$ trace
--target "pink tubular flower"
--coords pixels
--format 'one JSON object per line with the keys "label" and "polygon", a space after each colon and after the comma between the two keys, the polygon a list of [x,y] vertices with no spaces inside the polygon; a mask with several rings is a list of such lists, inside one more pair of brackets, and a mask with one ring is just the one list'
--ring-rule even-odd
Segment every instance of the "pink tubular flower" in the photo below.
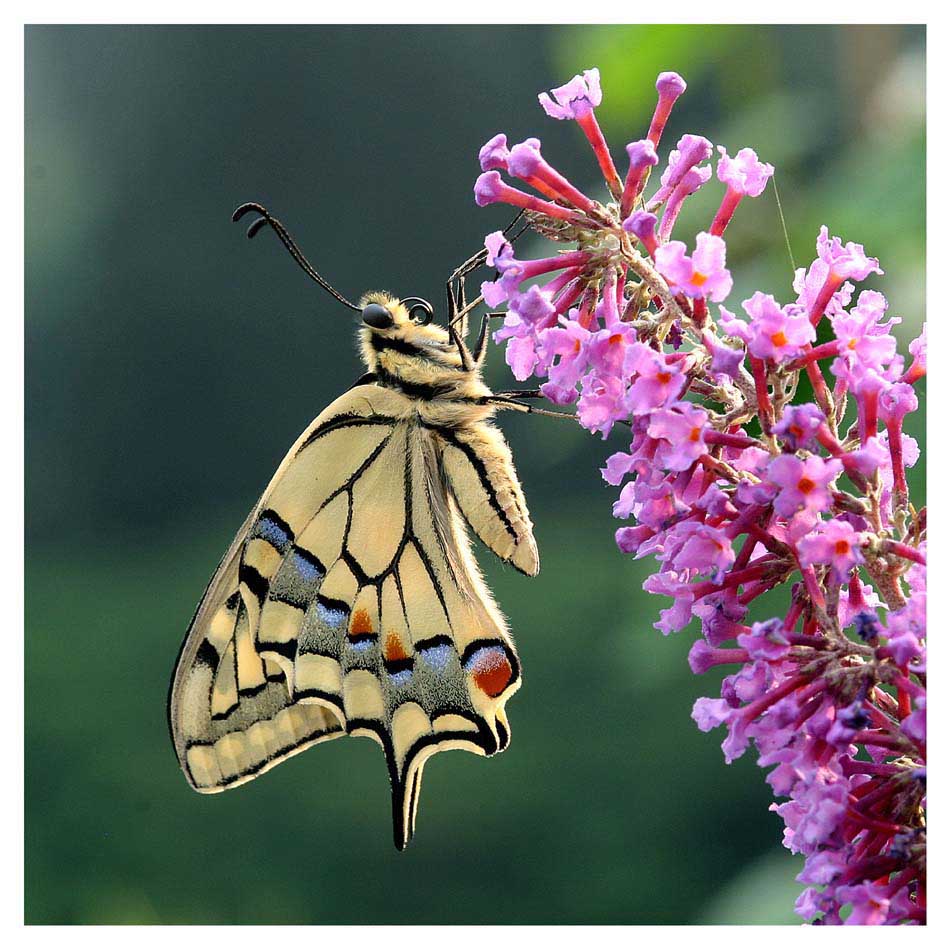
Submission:
{"label": "pink tubular flower", "polygon": [[832,327],[839,344],[839,354],[849,373],[862,375],[869,370],[880,375],[895,359],[897,348],[896,340],[888,331],[893,322],[881,323],[887,308],[887,302],[883,295],[873,291],[863,291],[859,297],[857,305],[849,312],[843,311],[831,319]]}
{"label": "pink tubular flower", "polygon": [[656,233],[657,217],[653,214],[642,210],[636,212],[623,221],[623,230],[637,237],[651,255],[655,255],[658,244]]}
{"label": "pink tubular flower", "polygon": [[509,204],[566,221],[573,221],[577,219],[577,212],[523,192],[504,183],[498,171],[493,170],[482,173],[476,181],[474,189],[476,204],[480,206],[501,202]]}
{"label": "pink tubular flower", "polygon": [[[539,335],[541,359],[543,363],[549,366],[548,375],[551,385],[558,388],[560,396],[556,401],[560,404],[572,403],[576,397],[575,387],[586,370],[591,336],[590,332],[574,319],[562,320],[563,325],[542,330]],[[559,361],[554,364],[555,356]]]}
{"label": "pink tubular flower", "polygon": [[788,447],[792,450],[814,447],[818,435],[826,425],[825,415],[817,406],[811,403],[797,404],[784,407],[782,419],[773,427],[773,434],[783,439]]}
{"label": "pink tubular flower", "polygon": [[620,484],[624,477],[635,470],[637,459],[634,455],[623,452],[616,452],[607,459],[605,467],[601,469],[602,476],[607,483],[615,486]]}
{"label": "pink tubular flower", "polygon": [[815,340],[815,330],[803,312],[793,305],[780,307],[772,295],[757,291],[751,298],[742,302],[742,306],[751,319],[745,338],[751,354],[761,359],[770,359],[776,362],[781,362],[800,354],[805,346]]}
{"label": "pink tubular flower", "polygon": [[627,348],[636,341],[636,332],[626,324],[619,324],[613,327],[599,331],[590,339],[589,356],[590,363],[600,374],[621,376],[623,369]]}
{"label": "pink tubular flower", "polygon": [[649,139],[629,143],[626,147],[629,160],[629,168],[625,182],[621,203],[621,217],[628,216],[644,186],[649,169],[657,164],[659,160],[654,146],[654,142]]}
{"label": "pink tubular flower", "polygon": [[927,326],[925,322],[920,336],[910,343],[909,350],[913,358],[913,363],[902,378],[903,382],[912,383],[916,382],[926,374],[927,364]]}
{"label": "pink tubular flower", "polygon": [[675,293],[680,292],[690,297],[704,297],[716,302],[723,301],[732,289],[732,278],[725,266],[726,248],[723,239],[700,231],[696,239],[696,250],[692,257],[686,257],[686,245],[679,241],[672,241],[658,247],[655,253],[657,269],[669,281],[671,290]]}
{"label": "pink tubular flower", "polygon": [[530,138],[512,147],[508,159],[508,171],[513,175],[535,186],[542,185],[539,189],[555,195],[568,203],[585,211],[594,210],[594,203],[544,160],[541,154],[539,139]]}
{"label": "pink tubular flower", "polygon": [[809,455],[805,461],[793,455],[780,455],[771,462],[768,469],[768,480],[780,489],[774,503],[775,509],[782,517],[790,517],[801,511],[814,515],[827,511],[831,505],[831,497],[828,486],[842,470],[842,463],[835,459],[827,460],[815,455]]}
{"label": "pink tubular flower", "polygon": [[860,549],[862,535],[853,526],[844,520],[834,519],[820,522],[812,533],[802,538],[799,542],[798,547],[802,564],[829,564],[840,582],[844,583],[853,567],[865,560]]}
{"label": "pink tubular flower", "polygon": [[656,87],[658,94],[658,100],[651,123],[647,138],[657,147],[675,101],[685,92],[687,85],[685,81],[678,73],[670,71],[660,73],[656,81]]}
{"label": "pink tubular flower", "polygon": [[590,260],[590,255],[583,250],[539,260],[523,261],[515,258],[512,246],[499,230],[485,237],[485,245],[487,253],[486,264],[496,269],[501,276],[497,281],[492,282],[486,281],[481,284],[481,291],[487,304],[492,307],[496,307],[507,300],[513,300],[518,294],[520,285],[528,279],[553,272],[586,265]]}
{"label": "pink tubular flower", "polygon": [[819,316],[826,315],[830,317],[841,314],[850,303],[854,288],[850,282],[840,283],[835,279],[828,280],[829,270],[828,265],[820,259],[814,259],[808,269],[797,267],[793,281],[793,288],[798,295],[796,303],[811,315],[818,312]]}
{"label": "pink tubular flower", "polygon": [[916,411],[918,407],[918,400],[913,387],[906,383],[897,382],[887,388],[881,395],[879,402],[879,408],[882,420],[888,425],[889,429],[893,426],[895,432],[899,431],[904,418],[907,414]]}
{"label": "pink tubular flower", "polygon": [[500,230],[486,236],[484,243],[486,250],[486,265],[502,271],[514,266],[519,266],[520,262],[515,261],[513,248]]}
{"label": "pink tubular flower", "polygon": [[652,529],[642,525],[638,527],[625,527],[617,529],[615,533],[615,541],[619,549],[625,553],[637,553],[641,545],[652,536]]}
{"label": "pink tubular flower", "polygon": [[839,901],[846,904],[852,904],[852,911],[845,925],[878,925],[884,923],[887,919],[890,903],[890,892],[889,888],[872,884],[863,884],[856,886],[840,887],[837,894]]}
{"label": "pink tubular flower", "polygon": [[556,320],[556,311],[549,298],[539,286],[533,286],[510,303],[508,317],[515,317],[510,323],[506,316],[504,328],[495,333],[496,342],[518,335],[526,335],[555,324]]}
{"label": "pink tubular flower", "polygon": [[727,185],[728,189],[743,196],[756,197],[760,195],[774,173],[774,168],[771,164],[759,161],[756,152],[750,148],[742,148],[733,160],[722,145],[717,147],[721,157],[717,166],[717,178]]}
{"label": "pink tubular flower", "polygon": [[[827,228],[822,226],[816,245],[820,260],[827,268],[827,274],[820,298],[822,303],[827,302],[827,297],[837,291],[846,279],[863,280],[873,272],[882,273],[875,258],[868,258],[864,253],[863,246],[849,242],[844,247],[836,236],[829,242]],[[816,323],[820,316],[817,304],[811,315],[812,321]]]}
{"label": "pink tubular flower", "polygon": [[658,409],[651,414],[648,432],[651,438],[660,440],[655,457],[656,462],[664,468],[671,471],[682,471],[690,467],[706,450],[705,434],[708,422],[708,413],[703,409],[686,402],[675,403],[670,409]]}
{"label": "pink tubular flower", "polygon": [[686,526],[685,536],[678,537],[676,551],[671,555],[671,562],[675,569],[695,571],[696,575],[711,574],[720,579],[735,561],[735,554],[730,539],[723,529],[693,522],[681,522],[681,526]]}
{"label": "pink tubular flower", "polygon": [[764,622],[754,623],[750,632],[741,634],[736,637],[738,645],[746,650],[750,658],[771,661],[783,660],[789,653],[791,646],[787,634],[779,620],[774,619]]}
{"label": "pink tubular flower", "polygon": [[620,182],[605,140],[593,110],[600,105],[602,98],[599,69],[594,68],[583,72],[583,76],[576,76],[564,85],[552,90],[553,98],[546,93],[541,93],[538,98],[546,114],[557,119],[575,119],[589,140],[605,179],[615,196],[620,196]]}
{"label": "pink tubular flower", "polygon": [[695,193],[710,179],[713,170],[708,166],[690,168],[676,186],[667,201],[659,230],[660,241],[667,241],[684,204],[686,198]]}
{"label": "pink tubular flower", "polygon": [[743,148],[737,154],[735,159],[731,159],[723,146],[717,146],[721,156],[717,166],[717,175],[720,181],[727,185],[727,189],[710,229],[712,234],[721,235],[724,231],[743,197],[758,197],[775,171],[771,164],[760,162],[755,151],[750,148]]}
{"label": "pink tubular flower", "polygon": [[675,365],[653,350],[639,342],[626,350],[624,370],[627,375],[636,374],[636,379],[628,393],[627,405],[632,415],[644,415],[656,408],[663,407],[678,399],[686,380],[685,376]]}
{"label": "pink tubular flower", "polygon": [[536,371],[543,371],[546,367],[537,350],[538,333],[545,328],[555,325],[557,317],[556,310],[547,295],[538,286],[532,286],[526,293],[518,295],[511,303],[502,328],[493,335],[496,341],[510,340],[506,352],[506,360],[519,381],[524,381]]}
{"label": "pink tubular flower", "polygon": [[883,274],[877,259],[868,257],[865,253],[862,245],[850,241],[844,245],[838,237],[829,238],[828,228],[822,224],[817,242],[818,257],[828,266],[831,273],[841,282],[848,279],[862,281],[872,273]]}
{"label": "pink tubular flower", "polygon": [[[503,326],[494,334],[516,379],[539,377],[544,398],[573,410],[580,425],[607,438],[616,424],[625,444],[609,451],[600,475],[616,491],[611,513],[623,521],[613,540],[625,555],[658,562],[642,586],[647,593],[670,598],[652,625],[666,636],[700,622],[687,662],[697,675],[721,668],[719,696],[697,700],[692,717],[703,732],[724,725],[723,756],[730,763],[752,748],[775,797],[786,847],[805,858],[796,913],[824,925],[926,923],[926,514],[906,477],[921,449],[905,429],[920,400],[913,387],[926,373],[926,333],[902,350],[883,294],[855,285],[881,269],[860,245],[819,233],[816,259],[794,273],[795,302],[782,306],[770,293],[751,292],[740,319],[724,305],[732,288],[723,234],[742,200],[762,194],[775,170],[747,147],[732,157],[720,145],[717,173],[726,193],[708,232],[697,234],[693,256],[675,235],[685,201],[712,176],[710,141],[694,133],[681,136],[652,199],[644,196],[661,132],[685,84],[676,73],[660,74],[657,107],[647,137],[628,145],[629,169],[621,182],[594,114],[601,101],[599,74],[591,69],[540,100],[549,116],[576,120],[593,148],[607,187],[589,198],[546,161],[535,138],[511,147],[501,132],[481,148],[476,203],[506,202],[525,209],[524,223],[560,250],[525,261],[500,231],[486,237],[487,261],[499,277],[482,285],[485,304],[508,307]],[[544,197],[536,197],[503,183],[499,171],[514,175]]]}
{"label": "pink tubular flower", "polygon": [[797,271],[794,286],[800,295],[799,302],[808,312],[810,321],[816,326],[824,314],[834,315],[840,312],[849,301],[853,287],[844,281],[851,279],[862,280],[872,273],[882,274],[877,259],[866,257],[863,246],[850,242],[844,246],[838,237],[829,239],[827,227],[823,225],[820,230],[816,245],[818,257],[809,268],[806,275],[804,270]]}
{"label": "pink tubular flower", "polygon": [[631,325],[620,320],[614,295],[608,293],[595,310],[595,318],[603,322],[604,328],[591,336],[589,350],[590,365],[600,374],[622,376],[625,370],[627,350],[638,342],[636,332]]}
{"label": "pink tubular flower", "polygon": [[546,114],[555,119],[581,119],[591,113],[593,109],[601,104],[602,98],[599,69],[584,70],[582,75],[575,76],[567,83],[552,90],[551,94],[545,93],[539,94],[538,99]]}
{"label": "pink tubular flower", "polygon": [[507,146],[507,138],[502,132],[491,138],[479,151],[479,163],[483,172],[493,170],[507,170],[509,152]]}
{"label": "pink tubular flower", "polygon": [[624,387],[622,380],[611,376],[601,377],[591,373],[583,381],[582,391],[578,404],[578,418],[581,424],[590,431],[598,431],[605,439],[613,424],[626,416],[626,410],[623,403]]}
{"label": "pink tubular flower", "polygon": [[710,372],[716,375],[723,374],[733,379],[737,379],[739,367],[743,361],[745,354],[742,350],[721,343],[718,338],[709,332],[705,332],[703,336],[703,343],[712,357],[710,364]]}
{"label": "pink tubular flower", "polygon": [[707,732],[725,723],[734,716],[734,712],[723,699],[698,698],[694,704],[691,716],[701,731]]}
{"label": "pink tubular flower", "polygon": [[539,360],[535,347],[534,341],[528,337],[512,337],[506,349],[506,361],[518,381],[526,381],[534,372]]}
{"label": "pink tubular flower", "polygon": [[661,177],[661,186],[648,203],[648,209],[652,210],[666,201],[683,178],[692,168],[709,158],[712,152],[712,144],[704,137],[691,134],[682,136],[676,148],[670,152],[667,167]]}

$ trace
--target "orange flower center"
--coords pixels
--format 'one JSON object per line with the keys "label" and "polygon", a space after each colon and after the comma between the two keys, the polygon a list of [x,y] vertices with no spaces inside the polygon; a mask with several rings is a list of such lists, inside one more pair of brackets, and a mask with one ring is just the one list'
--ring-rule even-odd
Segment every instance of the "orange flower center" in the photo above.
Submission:
{"label": "orange flower center", "polygon": [[798,490],[804,494],[807,494],[814,490],[816,486],[815,482],[808,478],[803,478],[797,483]]}
{"label": "orange flower center", "polygon": [[622,342],[623,338],[621,334],[613,334],[608,338],[608,343],[612,345],[616,345]]}
{"label": "orange flower center", "polygon": [[708,281],[708,275],[695,270],[690,279],[691,284],[697,287],[701,287]]}
{"label": "orange flower center", "polygon": [[672,377],[670,372],[658,372],[656,377],[658,381],[664,384],[669,383]]}
{"label": "orange flower center", "polygon": [[698,427],[694,427],[691,431],[689,436],[689,440],[693,442],[698,442],[700,439],[701,429]]}
{"label": "orange flower center", "polygon": [[839,555],[846,555],[849,551],[849,545],[847,541],[843,539],[836,541],[834,548],[835,553]]}
{"label": "orange flower center", "polygon": [[783,347],[787,345],[788,341],[786,335],[781,330],[772,335],[770,338],[773,344],[777,347]]}

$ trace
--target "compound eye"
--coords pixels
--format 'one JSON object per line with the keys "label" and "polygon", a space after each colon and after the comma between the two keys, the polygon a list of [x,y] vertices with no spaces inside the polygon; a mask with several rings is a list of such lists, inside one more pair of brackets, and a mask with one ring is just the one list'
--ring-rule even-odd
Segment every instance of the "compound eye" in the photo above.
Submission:
{"label": "compound eye", "polygon": [[402,301],[407,308],[408,314],[411,321],[418,325],[427,325],[433,320],[433,311],[431,305],[426,301],[419,298],[408,298]]}
{"label": "compound eye", "polygon": [[371,303],[362,308],[362,318],[365,324],[373,328],[383,330],[391,327],[394,322],[392,315],[388,309],[380,304],[376,303]]}

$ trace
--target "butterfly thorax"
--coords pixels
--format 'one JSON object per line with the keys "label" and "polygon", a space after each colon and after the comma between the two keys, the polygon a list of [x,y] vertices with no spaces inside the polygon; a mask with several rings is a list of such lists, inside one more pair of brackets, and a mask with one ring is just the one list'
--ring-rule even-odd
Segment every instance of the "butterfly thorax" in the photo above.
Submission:
{"label": "butterfly thorax", "polygon": [[378,303],[389,311],[393,319],[392,325],[381,328],[365,325],[360,328],[360,341],[363,358],[368,370],[375,375],[377,384],[398,390],[410,399],[413,409],[423,420],[452,426],[470,424],[489,418],[494,412],[494,407],[486,401],[492,394],[477,368],[464,368],[458,347],[444,327],[432,324],[424,325],[413,322],[402,303],[384,293],[372,293],[363,297],[360,304]]}

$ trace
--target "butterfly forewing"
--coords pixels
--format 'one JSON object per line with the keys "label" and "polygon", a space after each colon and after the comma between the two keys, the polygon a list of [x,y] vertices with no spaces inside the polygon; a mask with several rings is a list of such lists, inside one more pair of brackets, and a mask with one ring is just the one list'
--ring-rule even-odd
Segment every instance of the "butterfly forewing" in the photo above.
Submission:
{"label": "butterfly forewing", "polygon": [[179,659],[170,700],[170,720],[175,746],[185,774],[196,789],[210,793],[240,784],[314,743],[347,734],[371,736],[383,746],[392,784],[395,841],[402,849],[412,834],[423,765],[437,751],[456,747],[487,755],[506,747],[509,735],[503,705],[520,684],[518,659],[503,620],[474,563],[459,508],[486,544],[527,572],[536,571],[536,551],[517,481],[500,465],[479,465],[478,438],[493,438],[491,428],[459,434],[421,424],[409,398],[394,390],[363,384],[352,389],[326,409],[298,439],[222,561],[197,610]]}

